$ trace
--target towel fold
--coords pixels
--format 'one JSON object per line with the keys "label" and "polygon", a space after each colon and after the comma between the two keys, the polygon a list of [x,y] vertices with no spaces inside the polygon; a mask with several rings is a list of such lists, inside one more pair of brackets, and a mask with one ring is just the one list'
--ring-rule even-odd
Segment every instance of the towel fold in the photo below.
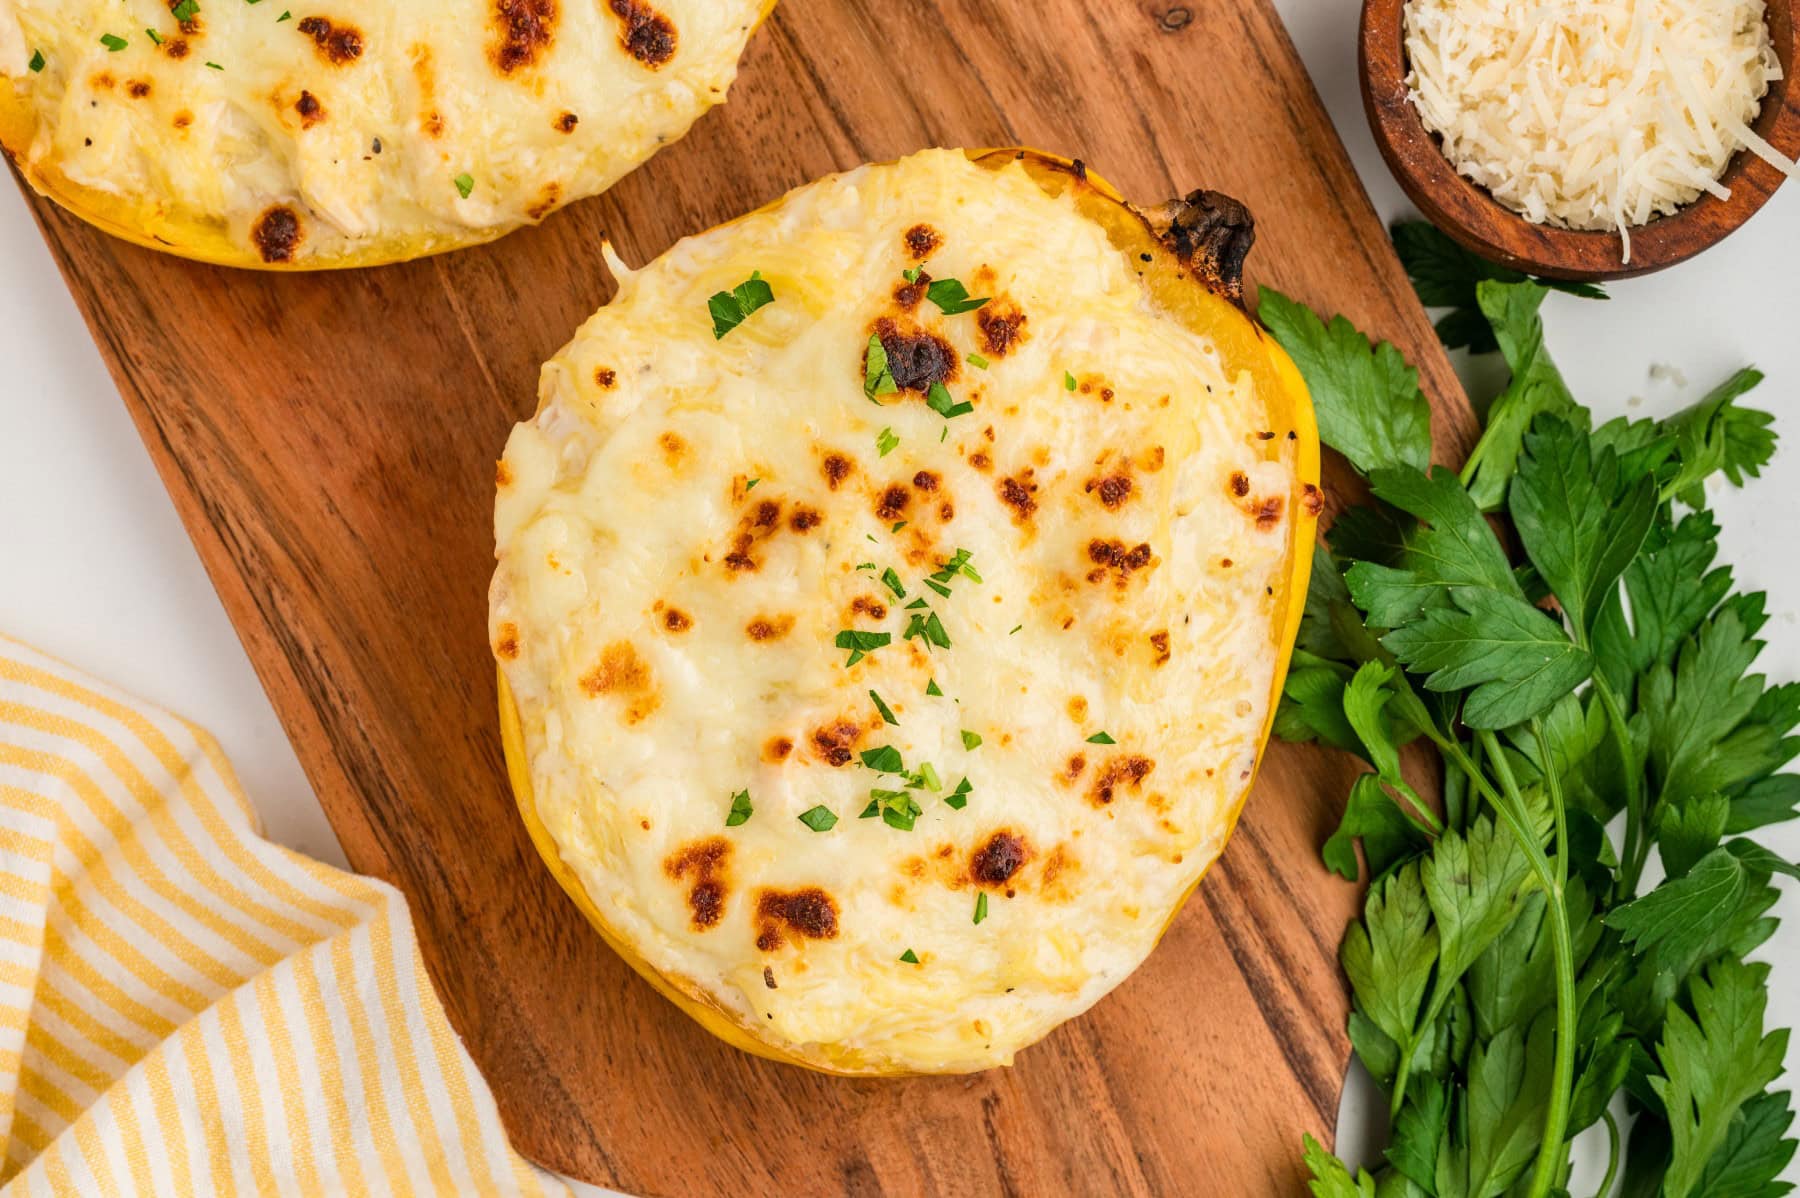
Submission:
{"label": "towel fold", "polygon": [[22,1195],[566,1195],[568,1187],[511,1151],[489,1091],[445,1016],[421,962],[404,899],[386,884],[333,869],[266,841],[218,746],[204,731],[91,680],[17,643],[0,637],[0,1145],[0,1198]]}

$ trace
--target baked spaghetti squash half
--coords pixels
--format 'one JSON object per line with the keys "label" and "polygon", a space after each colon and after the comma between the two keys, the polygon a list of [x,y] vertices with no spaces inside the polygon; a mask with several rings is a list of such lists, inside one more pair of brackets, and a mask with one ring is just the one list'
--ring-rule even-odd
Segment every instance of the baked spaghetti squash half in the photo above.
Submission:
{"label": "baked spaghetti squash half", "polygon": [[1240,205],[1210,192],[1140,213],[1078,165],[1023,151],[931,151],[822,180],[619,275],[618,292],[543,369],[537,414],[514,429],[499,465],[490,638],[500,668],[503,735],[520,809],[549,866],[605,937],[664,993],[728,1042],[763,1055],[847,1075],[974,1071],[999,1064],[1099,999],[1137,967],[1226,841],[1253,779],[1301,608],[1319,498],[1316,430],[1298,373],[1236,303],[1250,223]]}
{"label": "baked spaghetti squash half", "polygon": [[771,0],[144,0],[0,0],[0,144],[37,190],[104,230],[146,246],[225,265],[278,268],[348,267],[401,260],[486,241],[610,186],[723,99],[746,43]]}

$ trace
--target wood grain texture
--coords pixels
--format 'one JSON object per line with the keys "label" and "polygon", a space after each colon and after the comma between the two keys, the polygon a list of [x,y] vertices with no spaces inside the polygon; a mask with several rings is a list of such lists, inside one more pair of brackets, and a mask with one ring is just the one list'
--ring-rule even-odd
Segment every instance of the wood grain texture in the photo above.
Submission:
{"label": "wood grain texture", "polygon": [[409,264],[326,276],[267,276],[193,265],[107,239],[43,203],[37,210],[60,264],[352,863],[406,892],[435,982],[523,1152],[568,1173],[643,1194],[1300,1194],[1299,1135],[1332,1132],[1347,1049],[1337,943],[1358,895],[1319,868],[1315,850],[1335,821],[1351,770],[1327,754],[1276,747],[1230,848],[1146,966],[1093,1011],[1024,1053],[1016,1067],[971,1077],[848,1082],[750,1058],[711,1040],[609,954],[535,858],[504,787],[485,625],[494,462],[510,425],[533,411],[538,367],[609,294],[595,252],[604,231],[634,263],[823,173],[929,146],[1027,144],[1084,158],[1130,195],[1153,201],[1205,184],[1246,200],[1262,223],[1249,274],[1399,342],[1441,405],[1440,449],[1450,457],[1472,429],[1455,380],[1268,0],[1181,6],[1120,0],[787,0],[754,40],[729,104],[610,193],[488,247]]}
{"label": "wood grain texture", "polygon": [[[1365,108],[1378,148],[1405,192],[1427,218],[1473,252],[1527,273],[1566,280],[1595,281],[1644,275],[1687,260],[1739,228],[1764,205],[1785,177],[1777,168],[1746,150],[1737,154],[1719,181],[1732,192],[1728,201],[1706,194],[1676,213],[1632,229],[1629,262],[1622,237],[1616,232],[1569,230],[1531,223],[1493,198],[1484,188],[1460,174],[1442,153],[1438,138],[1427,132],[1407,93],[1403,19],[1406,0],[1364,0],[1359,37],[1359,68]],[[1752,129],[1789,158],[1800,157],[1800,84],[1795,84],[1797,37],[1794,0],[1767,0],[1765,17],[1784,76],[1772,84]]]}

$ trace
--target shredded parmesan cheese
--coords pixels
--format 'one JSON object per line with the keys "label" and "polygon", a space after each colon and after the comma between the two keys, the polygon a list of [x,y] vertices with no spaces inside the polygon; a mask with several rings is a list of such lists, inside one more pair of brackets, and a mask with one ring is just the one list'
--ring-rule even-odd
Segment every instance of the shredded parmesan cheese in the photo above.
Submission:
{"label": "shredded parmesan cheese", "polygon": [[1728,199],[1730,191],[1717,182],[1734,154],[1745,147],[1792,176],[1796,165],[1750,130],[1771,83],[1783,76],[1764,21],[1764,0],[1408,0],[1405,20],[1409,94],[1427,129],[1441,137],[1443,151],[1458,170],[1530,221],[1575,229],[1618,229],[1630,258],[1630,227],[1676,211],[1706,192]]}

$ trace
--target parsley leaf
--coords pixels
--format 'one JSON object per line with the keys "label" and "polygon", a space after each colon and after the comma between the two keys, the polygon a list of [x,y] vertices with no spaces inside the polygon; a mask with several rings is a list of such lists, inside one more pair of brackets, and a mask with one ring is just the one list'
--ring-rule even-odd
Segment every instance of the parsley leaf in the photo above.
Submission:
{"label": "parsley leaf", "polygon": [[1321,856],[1327,868],[1352,882],[1359,877],[1359,865],[1354,845],[1356,840],[1361,840],[1371,878],[1380,878],[1396,864],[1428,846],[1428,840],[1387,793],[1376,774],[1366,773],[1356,778],[1338,826],[1322,847]]}
{"label": "parsley leaf", "polygon": [[904,599],[906,595],[905,589],[897,573],[891,568],[885,568],[881,576],[881,581],[894,595],[898,599]]}
{"label": "parsley leaf", "polygon": [[973,923],[978,925],[987,918],[989,905],[987,892],[978,893],[973,916]]}
{"label": "parsley leaf", "polygon": [[47,63],[41,50],[35,49],[27,67],[31,72],[36,73],[41,72]]}
{"label": "parsley leaf", "polygon": [[1708,854],[1682,877],[1662,884],[1646,896],[1611,910],[1604,922],[1619,931],[1640,955],[1660,946],[1665,958],[1678,959],[1687,955],[1708,939],[1735,911],[1746,887],[1746,870],[1728,850],[1718,849]]}
{"label": "parsley leaf", "polygon": [[1329,1153],[1308,1133],[1303,1136],[1304,1163],[1313,1176],[1307,1187],[1314,1198],[1376,1198],[1377,1190],[1375,1180],[1364,1170],[1359,1170],[1354,1177],[1340,1159]]}
{"label": "parsley leaf", "polygon": [[903,962],[916,965],[920,963],[917,955],[910,947],[900,955],[899,960]]}
{"label": "parsley leaf", "polygon": [[1517,465],[1525,432],[1541,412],[1586,420],[1544,347],[1544,328],[1538,311],[1548,289],[1534,282],[1506,283],[1486,280],[1477,286],[1479,301],[1513,375],[1507,387],[1489,406],[1484,433],[1464,464],[1462,476],[1477,504],[1486,512],[1500,508]]}
{"label": "parsley leaf", "polygon": [[927,390],[926,399],[927,406],[947,419],[970,413],[974,410],[972,403],[965,401],[959,402],[955,400],[942,382],[933,381]]}
{"label": "parsley leaf", "polygon": [[1742,486],[1746,477],[1755,478],[1774,453],[1775,437],[1768,427],[1774,418],[1766,412],[1737,406],[1735,400],[1763,381],[1763,374],[1751,367],[1736,372],[1695,404],[1658,424],[1658,431],[1673,438],[1679,468],[1663,488],[1663,499],[1677,497],[1691,507],[1703,507],[1704,495],[1700,485],[1712,474],[1722,470],[1732,484]]}
{"label": "parsley leaf", "polygon": [[849,650],[849,655],[845,663],[846,668],[854,665],[870,652],[887,645],[891,642],[891,634],[884,632],[872,632],[860,630],[841,630],[834,639],[835,648]]}
{"label": "parsley leaf", "polygon": [[721,339],[738,326],[753,312],[773,302],[775,297],[769,284],[761,278],[759,271],[753,271],[749,278],[730,291],[719,291],[709,298],[708,307],[712,320],[715,340]]}
{"label": "parsley leaf", "polygon": [[1666,1198],[1683,1198],[1700,1192],[1695,1188],[1714,1152],[1724,1143],[1739,1110],[1780,1073],[1787,1039],[1786,1030],[1762,1035],[1768,967],[1724,959],[1707,970],[1705,978],[1696,978],[1691,987],[1692,1015],[1677,1004],[1670,1005],[1657,1055],[1663,1075],[1650,1077],[1649,1084],[1664,1104],[1672,1142],[1672,1158],[1661,1189]]}
{"label": "parsley leaf", "polygon": [[[1493,332],[1479,306],[1476,287],[1481,281],[1520,282],[1527,278],[1522,273],[1488,262],[1464,248],[1427,221],[1409,220],[1395,223],[1390,231],[1396,250],[1423,306],[1452,309],[1435,324],[1440,339],[1447,348],[1467,348],[1473,353],[1487,353],[1499,348]],[[1607,299],[1605,291],[1597,285],[1537,279],[1540,284],[1584,298]]]}
{"label": "parsley leaf", "polygon": [[1116,741],[1105,730],[1094,734],[1085,739],[1091,744],[1110,745],[1116,744]]}
{"label": "parsley leaf", "polygon": [[472,193],[475,181],[468,172],[457,174],[452,181],[460,197],[464,199],[469,198]]}
{"label": "parsley leaf", "polygon": [[895,393],[898,388],[891,371],[888,355],[878,334],[871,334],[864,353],[864,394],[872,401],[879,403],[877,396]]}
{"label": "parsley leaf", "polygon": [[882,699],[877,692],[871,689],[869,695],[873,703],[884,722],[889,725],[897,726],[899,722],[889,707]]}
{"label": "parsley leaf", "polygon": [[944,799],[945,804],[954,809],[960,810],[966,807],[968,796],[972,791],[972,783],[965,777],[959,781],[951,794]]}
{"label": "parsley leaf", "polygon": [[982,737],[978,734],[965,729],[960,732],[962,742],[965,750],[972,751],[983,743]]}
{"label": "parsley leaf", "polygon": [[754,810],[748,790],[741,790],[733,794],[730,809],[725,822],[728,827],[741,825],[749,820]]}
{"label": "parsley leaf", "polygon": [[966,356],[966,360],[969,364],[977,369],[986,370],[990,368],[990,361],[984,356],[975,352],[971,352]]}
{"label": "parsley leaf", "polygon": [[890,427],[885,427],[877,434],[876,443],[879,457],[884,457],[900,444],[900,438],[894,434]]}
{"label": "parsley leaf", "polygon": [[1393,629],[1416,617],[1425,607],[1443,603],[1450,587],[1475,587],[1521,596],[1506,555],[1469,495],[1449,470],[1436,469],[1428,476],[1406,468],[1376,470],[1370,477],[1371,490],[1379,497],[1424,522],[1416,529],[1405,534],[1398,567],[1358,561],[1345,574],[1345,583],[1358,606],[1368,613],[1372,625]]}
{"label": "parsley leaf", "polygon": [[817,833],[829,831],[837,824],[838,818],[834,812],[822,805],[817,805],[798,815],[798,820]]}
{"label": "parsley leaf", "polygon": [[934,279],[927,286],[927,298],[942,310],[945,315],[955,315],[978,309],[990,302],[989,298],[971,298],[963,283],[956,279]]}
{"label": "parsley leaf", "polygon": [[101,35],[100,42],[109,52],[118,52],[126,48],[128,44],[127,39],[111,33]]}
{"label": "parsley leaf", "polygon": [[1328,326],[1304,306],[1269,288],[1261,289],[1257,315],[1300,370],[1313,397],[1321,439],[1348,459],[1363,474],[1383,467],[1408,466],[1423,471],[1430,462],[1430,407],[1419,387],[1418,374],[1395,346],[1385,342],[1376,347],[1341,316],[1335,317]]}

